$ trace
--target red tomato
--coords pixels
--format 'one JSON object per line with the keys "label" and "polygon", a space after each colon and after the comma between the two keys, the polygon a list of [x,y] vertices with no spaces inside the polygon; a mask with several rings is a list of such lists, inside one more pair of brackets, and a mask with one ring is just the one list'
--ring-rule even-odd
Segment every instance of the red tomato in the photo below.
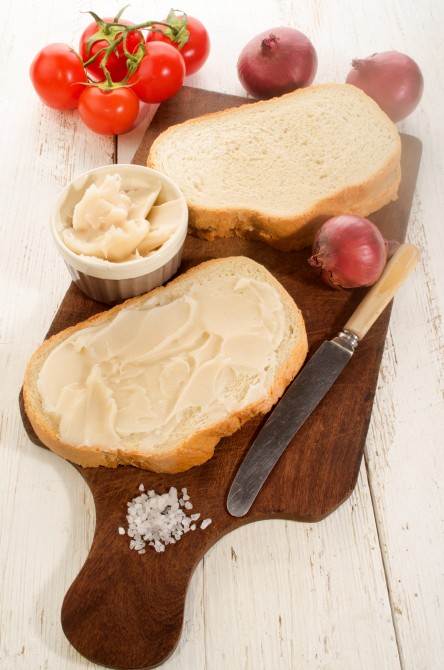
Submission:
{"label": "red tomato", "polygon": [[[210,39],[207,30],[199,20],[191,16],[187,15],[187,28],[190,34],[188,40],[180,50],[180,52],[185,62],[187,76],[196,72],[203,66],[207,59],[210,51]],[[171,44],[177,48],[177,44],[173,42],[165,35],[161,32],[149,30],[147,35],[146,42],[161,41]],[[165,30],[164,26],[158,25],[158,29]]]}
{"label": "red tomato", "polygon": [[60,110],[73,109],[78,106],[78,99],[85,87],[82,83],[87,83],[87,77],[81,61],[69,45],[58,43],[54,43],[43,48],[34,58],[30,67],[30,77],[33,85],[42,102],[49,107]]}
{"label": "red tomato", "polygon": [[[85,29],[80,38],[79,49],[80,54],[84,62],[91,58],[100,51],[106,48],[116,40],[123,33],[117,28],[113,28],[101,27],[94,21]],[[127,73],[126,58],[124,51],[123,40],[110,55],[107,61],[106,66],[111,76],[113,82],[121,82]],[[132,54],[137,50],[138,46],[143,40],[142,34],[138,31],[133,31],[128,34],[126,40],[126,47],[128,52]],[[86,69],[91,76],[98,80],[103,80],[105,77],[102,69],[100,66],[103,56],[98,56],[93,62],[88,65]],[[98,39],[91,44],[89,51],[87,47],[88,41],[96,34]],[[127,25],[134,25],[134,23],[120,18],[118,22]],[[104,22],[113,22],[113,18],[104,18]]]}
{"label": "red tomato", "polygon": [[149,103],[159,103],[173,96],[182,86],[186,71],[184,61],[178,50],[163,42],[153,42],[146,45],[146,52],[141,60],[137,70],[127,82],[142,101]]}
{"label": "red tomato", "polygon": [[109,91],[103,91],[96,86],[88,86],[81,94],[78,107],[80,116],[85,125],[96,133],[108,135],[117,135],[125,133],[130,129],[137,117],[139,110],[139,100],[136,94],[131,89],[124,87],[116,88]]}

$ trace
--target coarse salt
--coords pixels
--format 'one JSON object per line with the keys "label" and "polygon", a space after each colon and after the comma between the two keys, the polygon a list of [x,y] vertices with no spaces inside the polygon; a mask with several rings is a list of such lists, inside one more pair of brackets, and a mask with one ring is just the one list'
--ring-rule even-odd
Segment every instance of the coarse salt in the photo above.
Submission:
{"label": "coarse salt", "polygon": [[[167,493],[159,494],[152,490],[146,491],[144,485],[140,484],[138,490],[142,493],[127,503],[127,516],[128,528],[126,532],[124,528],[119,527],[118,532],[122,535],[126,533],[130,538],[129,547],[141,554],[145,553],[147,545],[153,547],[158,552],[163,552],[168,544],[175,544],[186,532],[196,530],[196,522],[202,514],[198,513],[187,516],[183,508],[188,510],[193,508],[186,488],[181,489],[181,495],[179,499],[176,487],[171,487]],[[212,519],[205,519],[200,525],[200,529],[205,529]]]}

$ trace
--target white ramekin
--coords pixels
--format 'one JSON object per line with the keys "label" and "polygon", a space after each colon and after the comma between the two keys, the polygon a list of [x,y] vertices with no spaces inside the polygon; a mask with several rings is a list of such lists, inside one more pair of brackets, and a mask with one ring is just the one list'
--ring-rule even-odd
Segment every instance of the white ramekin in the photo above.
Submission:
{"label": "white ramekin", "polygon": [[[142,294],[166,282],[178,269],[187,232],[188,220],[188,209],[184,196],[178,188],[166,175],[147,167],[131,164],[115,164],[94,169],[79,176],[67,185],[59,195],[54,206],[51,221],[51,230],[57,247],[75,283],[88,296],[98,301],[111,304]],[[157,250],[146,257],[122,262],[113,262],[74,253],[64,243],[61,234],[71,220],[74,208],[90,185],[102,180],[106,175],[120,173],[122,180],[122,188],[127,189],[144,187],[151,178],[155,177],[161,181],[161,190],[156,202],[166,202],[174,199],[179,201],[177,227],[175,233]]]}

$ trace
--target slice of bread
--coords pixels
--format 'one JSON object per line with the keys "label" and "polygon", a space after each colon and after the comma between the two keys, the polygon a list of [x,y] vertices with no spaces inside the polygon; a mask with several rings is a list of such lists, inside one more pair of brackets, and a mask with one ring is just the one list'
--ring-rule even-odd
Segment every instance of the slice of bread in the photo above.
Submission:
{"label": "slice of bread", "polygon": [[396,198],[400,177],[401,141],[395,126],[375,102],[353,85],[332,83],[304,88],[283,96],[207,115],[170,127],[153,142],[147,160],[149,166],[167,174],[182,190],[188,203],[190,232],[207,239],[235,236],[257,238],[283,250],[299,249],[311,243],[315,232],[323,221],[332,216],[345,213],[366,216]]}
{"label": "slice of bread", "polygon": [[29,361],[23,385],[24,407],[35,433],[44,445],[61,456],[84,467],[131,465],[159,472],[179,472],[208,461],[221,437],[232,434],[246,421],[258,414],[266,413],[279,398],[302,365],[307,353],[307,339],[303,317],[293,300],[278,281],[261,265],[244,256],[206,261],[164,286],[126,302],[63,331],[44,342]]}

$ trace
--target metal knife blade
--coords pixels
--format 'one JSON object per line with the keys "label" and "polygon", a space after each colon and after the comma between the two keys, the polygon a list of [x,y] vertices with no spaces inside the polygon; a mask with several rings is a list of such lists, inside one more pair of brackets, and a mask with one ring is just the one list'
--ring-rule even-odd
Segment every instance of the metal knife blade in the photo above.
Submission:
{"label": "metal knife blade", "polygon": [[227,507],[230,514],[238,517],[246,514],[279,458],[301,426],[326,394],[352,356],[357,339],[352,333],[341,333],[337,338],[323,343],[291,384],[267,420],[250,448],[237,473],[228,494]]}
{"label": "metal knife blade", "polygon": [[227,508],[230,514],[237,517],[246,515],[262,486],[281,455],[301,426],[323,398],[350,359],[357,344],[366,334],[418,261],[420,254],[418,248],[411,244],[401,244],[386,266],[379,280],[371,288],[347,322],[342,332],[332,340],[324,342],[299,373],[265,423],[240,466],[230,488],[227,501]]}

